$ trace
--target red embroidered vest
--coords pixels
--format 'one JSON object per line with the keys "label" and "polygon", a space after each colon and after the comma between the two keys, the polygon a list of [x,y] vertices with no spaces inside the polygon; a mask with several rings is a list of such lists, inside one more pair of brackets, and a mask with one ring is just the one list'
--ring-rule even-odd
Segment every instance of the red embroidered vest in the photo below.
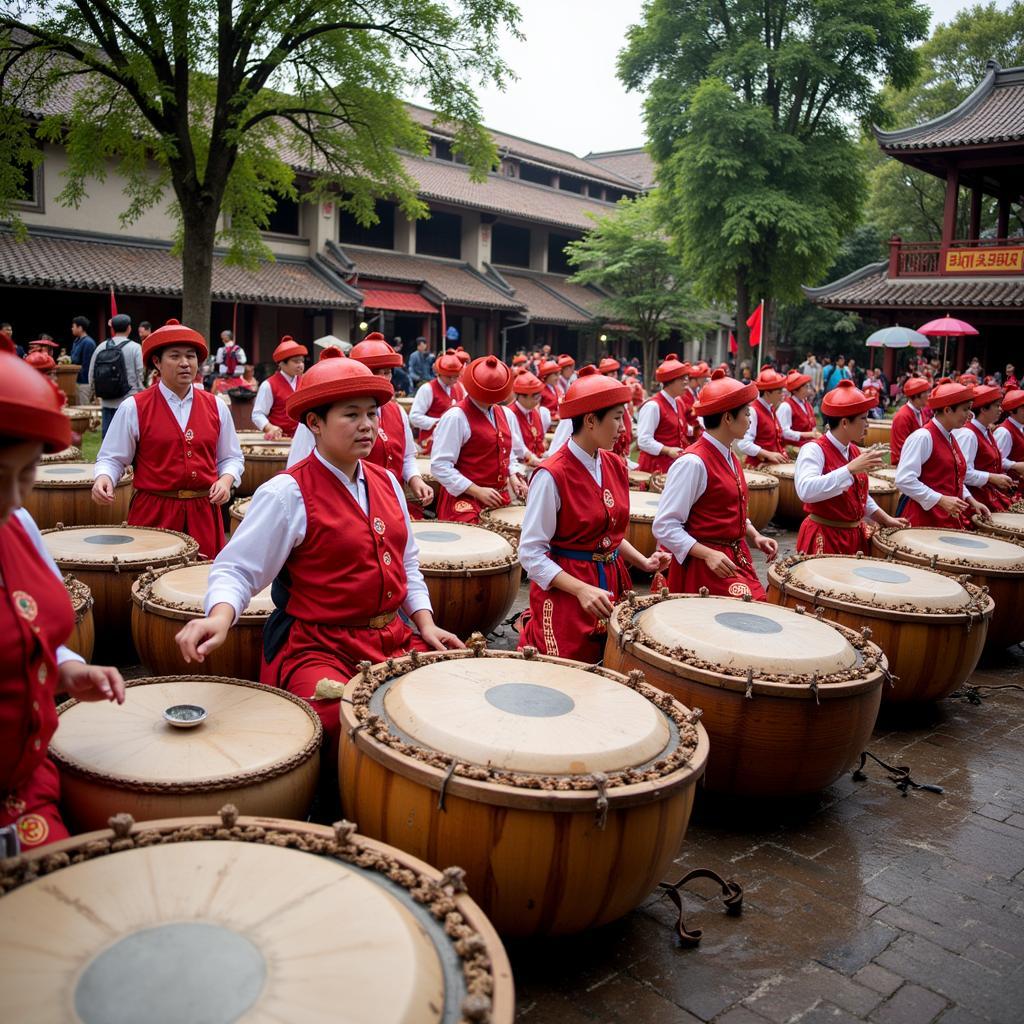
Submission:
{"label": "red embroidered vest", "polygon": [[1009,459],[1014,462],[1024,462],[1024,431],[1013,421],[1007,420],[996,430],[1002,430],[1006,432],[1011,440]]}
{"label": "red embroidered vest", "polygon": [[365,460],[390,471],[400,483],[403,479],[403,468],[406,446],[405,424],[402,410],[395,401],[391,400],[379,408],[378,434],[373,447]]}
{"label": "red embroidered vest", "polygon": [[973,430],[977,438],[978,445],[973,467],[982,472],[993,474],[1002,474],[1002,456],[990,432],[973,420],[968,424],[968,428]]}
{"label": "red embroidered vest", "polygon": [[937,424],[933,419],[923,429],[929,431],[932,441],[932,453],[922,467],[920,479],[927,487],[942,495],[961,497],[963,493],[964,481],[966,470],[966,461],[956,440],[951,434],[948,441]]}
{"label": "red embroidered vest", "polygon": [[[867,473],[853,473],[854,484],[841,494],[823,501],[803,504],[804,512],[834,521],[859,523],[865,517],[869,485]],[[849,460],[845,459],[841,453],[826,435],[813,441],[822,450],[824,457],[823,476],[841,468],[860,454],[860,450],[853,443],[849,447]]]}
{"label": "red embroidered vest", "polygon": [[909,435],[924,425],[924,419],[919,423],[913,407],[908,403],[900,407],[893,417],[890,438],[890,445],[891,465],[897,466],[903,447]]}
{"label": "red embroidered vest", "polygon": [[[792,430],[798,433],[806,433],[816,429],[817,423],[813,408],[809,408],[803,401],[792,397],[788,397],[784,399],[792,411]],[[800,446],[810,443],[811,439],[803,439],[796,443]]]}
{"label": "red embroidered vest", "polygon": [[781,452],[785,451],[780,427],[774,410],[767,407],[759,400],[755,400],[751,406],[752,411],[756,417],[756,430],[754,442],[760,448],[768,451]]}
{"label": "red embroidered vest", "polygon": [[541,393],[541,405],[549,410],[551,414],[552,421],[556,421],[559,417],[558,413],[561,394],[558,388],[546,384]]}
{"label": "red embroidered vest", "polygon": [[545,434],[538,406],[524,411],[516,400],[508,408],[515,414],[523,441],[528,451],[539,457],[543,457],[545,452]]}
{"label": "red embroidered vest", "polygon": [[614,453],[624,459],[628,459],[632,448],[633,438],[632,410],[630,404],[625,404],[624,409],[623,424],[622,429],[617,436],[612,449]]}
{"label": "red embroidered vest", "polygon": [[680,399],[672,399],[667,396],[664,391],[659,391],[650,401],[659,403],[659,422],[652,437],[665,447],[684,448],[687,442],[685,420],[685,406]]}
{"label": "red embroidered vest", "polygon": [[612,452],[600,450],[602,488],[600,494],[594,479],[583,464],[572,454],[567,443],[544,462],[543,469],[551,473],[558,487],[560,503],[552,545],[570,550],[611,552],[618,549],[628,528],[630,507],[628,472],[625,462]]}
{"label": "red embroidered vest", "polygon": [[[464,387],[457,381],[452,385],[450,394],[446,392],[438,380],[434,377],[429,383],[432,394],[432,401],[426,413],[431,418],[439,419],[447,410],[456,405],[466,396]],[[419,434],[419,440],[424,449],[429,451],[429,443],[436,425],[432,428],[421,430]]]}
{"label": "red embroidered vest", "polygon": [[684,527],[696,539],[724,540],[732,541],[746,538],[748,496],[746,481],[736,456],[730,451],[729,458],[733,468],[732,472],[722,455],[707,437],[703,437],[687,448],[686,454],[698,456],[704,464],[707,476],[706,490],[693,504]]}
{"label": "red embroidered vest", "polygon": [[685,419],[688,430],[688,438],[691,443],[701,435],[702,431],[697,416],[693,410],[694,406],[697,402],[698,398],[698,393],[688,386],[681,397],[684,406],[685,414]]}
{"label": "red embroidered vest", "polygon": [[470,426],[470,436],[461,449],[454,468],[478,486],[502,490],[508,483],[508,468],[511,449],[511,432],[504,407],[493,406],[495,425],[491,425],[487,417],[471,399],[467,398],[458,403]]}
{"label": "red embroidered vest", "polygon": [[214,395],[194,386],[189,420],[183,432],[158,386],[133,395],[138,410],[139,436],[134,461],[134,485],[136,489],[148,491],[201,490],[208,488],[218,479],[216,452],[220,431],[218,401]]}
{"label": "red embroidered vest", "polygon": [[297,428],[298,422],[286,413],[285,403],[294,392],[282,372],[278,371],[269,378],[270,387],[273,398],[273,403],[267,418],[272,425],[282,430],[285,436],[293,437]]}

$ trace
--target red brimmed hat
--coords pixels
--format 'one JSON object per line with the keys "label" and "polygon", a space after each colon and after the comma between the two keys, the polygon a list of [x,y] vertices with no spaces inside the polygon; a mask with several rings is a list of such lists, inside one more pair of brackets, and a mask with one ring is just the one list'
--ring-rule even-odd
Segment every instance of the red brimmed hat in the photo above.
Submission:
{"label": "red brimmed hat", "polygon": [[560,371],[557,362],[550,360],[542,361],[538,369],[538,375],[542,380],[551,375]]}
{"label": "red brimmed hat", "polygon": [[757,398],[758,392],[757,386],[752,382],[744,383],[727,375],[723,369],[718,368],[711,374],[709,382],[705,384],[692,410],[699,416],[723,413],[751,403]]}
{"label": "red brimmed hat", "polygon": [[822,401],[821,408],[823,415],[830,417],[844,417],[851,418],[867,412],[878,405],[877,396],[867,396],[849,379],[843,379],[830,391],[826,394]]}
{"label": "red brimmed hat", "polygon": [[575,367],[576,363],[574,358],[567,354],[560,354],[557,358],[557,364],[560,369],[568,367]]}
{"label": "red brimmed hat", "polygon": [[972,386],[953,382],[949,377],[938,380],[927,402],[928,407],[934,409],[942,409],[948,406],[952,407],[973,401],[974,391]]}
{"label": "red brimmed hat", "polygon": [[469,363],[472,357],[468,354],[460,344],[454,351],[455,355],[459,360],[461,365],[465,365]]}
{"label": "red brimmed hat", "polygon": [[319,356],[318,361],[334,358],[343,358],[344,354],[340,346],[330,345],[324,347]]}
{"label": "red brimmed hat", "polygon": [[959,383],[971,386],[976,386],[979,382],[978,377],[971,373],[962,373],[957,379]]}
{"label": "red brimmed hat", "polygon": [[289,416],[297,420],[310,410],[321,406],[330,405],[347,398],[362,397],[373,397],[379,405],[384,405],[394,397],[394,390],[390,382],[376,375],[361,362],[348,358],[329,358],[319,362],[302,376],[300,383],[286,401],[286,410]]}
{"label": "red brimmed hat", "polygon": [[53,359],[48,353],[40,352],[34,352],[28,354],[25,358],[24,363],[43,373],[47,373],[55,369],[57,365]]}
{"label": "red brimmed hat", "polygon": [[698,363],[693,365],[691,375],[699,378],[708,376],[710,372],[710,368],[706,362],[702,360]]}
{"label": "red brimmed hat", "polygon": [[462,381],[468,395],[481,404],[490,405],[501,403],[507,400],[512,393],[513,385],[513,378],[510,368],[493,354],[475,359],[468,364],[463,372]]}
{"label": "red brimmed hat", "polygon": [[402,356],[391,347],[380,332],[372,332],[352,348],[349,354],[350,358],[358,360],[372,370],[397,367],[403,364]]}
{"label": "red brimmed hat", "polygon": [[621,364],[613,358],[606,357],[601,359],[598,368],[599,373],[606,374],[619,371]]}
{"label": "red brimmed hat", "polygon": [[691,369],[688,364],[679,362],[673,355],[669,355],[658,367],[655,374],[656,380],[664,384],[688,375]]}
{"label": "red brimmed hat", "polygon": [[439,376],[458,376],[462,373],[463,364],[459,357],[454,350],[447,350],[446,352],[438,356],[434,364],[434,372]]}
{"label": "red brimmed hat", "polygon": [[291,336],[286,335],[282,337],[280,342],[272,354],[272,361],[278,363],[297,356],[307,356],[308,352],[307,348],[294,340]]}
{"label": "red brimmed hat", "polygon": [[528,395],[538,393],[543,390],[544,386],[543,382],[536,376],[532,373],[524,370],[516,377],[513,385],[513,389],[516,394]]}
{"label": "red brimmed hat", "polygon": [[1009,413],[1024,405],[1024,390],[1018,389],[1010,389],[1003,397],[1001,404],[1001,409],[1005,412]]}
{"label": "red brimmed hat", "polygon": [[151,356],[161,349],[174,345],[184,345],[193,347],[197,352],[198,359],[201,364],[209,355],[207,343],[201,334],[172,318],[166,321],[165,325],[152,332],[142,343],[142,356],[143,364],[148,366]]}
{"label": "red brimmed hat", "polygon": [[569,419],[591,412],[595,412],[618,405],[622,405],[631,400],[632,390],[630,386],[599,374],[593,365],[582,367],[578,377],[569,387],[559,408],[559,416],[564,419]]}
{"label": "red brimmed hat", "polygon": [[803,374],[795,370],[791,370],[785,379],[785,384],[787,391],[794,392],[805,385],[809,383],[811,379],[809,375]]}
{"label": "red brimmed hat", "polygon": [[780,390],[786,387],[787,378],[770,367],[765,367],[760,372],[754,382],[760,392],[768,392]]}
{"label": "red brimmed hat", "polygon": [[42,442],[47,453],[58,452],[71,444],[70,420],[60,408],[58,394],[51,381],[15,356],[5,352],[0,352],[0,436],[28,441]]}
{"label": "red brimmed hat", "polygon": [[629,365],[623,371],[625,375],[634,376],[638,376],[638,371],[636,367]]}
{"label": "red brimmed hat", "polygon": [[60,348],[59,344],[51,340],[41,339],[37,339],[28,342],[28,347],[37,346],[42,346],[54,349]]}
{"label": "red brimmed hat", "polygon": [[513,357],[512,362],[512,366],[520,366],[526,364],[528,361],[527,356],[521,353],[518,353]]}
{"label": "red brimmed hat", "polygon": [[974,388],[973,403],[973,409],[980,409],[997,402],[1002,398],[1002,388],[992,385],[983,385]]}
{"label": "red brimmed hat", "polygon": [[902,387],[903,392],[906,397],[912,397],[930,390],[932,386],[931,382],[925,378],[919,377],[912,377],[907,379]]}

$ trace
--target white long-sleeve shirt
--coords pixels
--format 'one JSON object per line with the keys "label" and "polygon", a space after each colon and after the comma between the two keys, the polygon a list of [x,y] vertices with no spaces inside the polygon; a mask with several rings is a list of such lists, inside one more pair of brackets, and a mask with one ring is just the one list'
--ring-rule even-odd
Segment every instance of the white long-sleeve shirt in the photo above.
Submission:
{"label": "white long-sleeve shirt", "polygon": [[[783,401],[776,411],[776,417],[779,423],[782,434],[784,440],[793,443],[798,443],[801,439],[800,433],[793,429],[793,409],[787,401]],[[795,398],[794,401],[800,401]],[[809,410],[813,414],[813,410]]]}
{"label": "white long-sleeve shirt", "polygon": [[[204,606],[207,615],[217,604],[227,603],[234,609],[236,619],[254,595],[272,583],[286,563],[291,553],[305,538],[307,523],[304,500],[298,483],[289,473],[276,475],[256,490],[247,514],[211,567]],[[408,511],[401,484],[389,473],[390,480],[405,517],[408,535],[403,557],[408,590],[403,609],[410,616],[420,610],[431,610],[429,595],[419,567],[419,552],[409,520]],[[369,507],[365,477],[360,463],[354,478],[350,478],[316,452],[315,456],[351,494],[366,515]],[[338,536],[338,558],[343,559],[345,551],[345,538]]]}
{"label": "white long-sleeve shirt", "polygon": [[640,450],[654,456],[660,455],[663,445],[653,436],[659,425],[664,401],[676,402],[662,391],[641,406],[637,419],[637,445]]}
{"label": "white long-sleeve shirt", "polygon": [[569,441],[572,436],[572,419],[559,419],[554,435],[547,451],[547,455],[552,455]]}
{"label": "white long-sleeve shirt", "polygon": [[[271,384],[271,378],[267,378],[260,385],[252,408],[251,417],[254,424],[259,430],[265,430],[269,424],[269,415],[272,409],[274,400]],[[294,391],[300,379],[300,375],[290,376],[283,371],[279,371],[287,384]]]}
{"label": "white long-sleeve shirt", "polygon": [[[652,530],[656,542],[673,554],[677,561],[683,562],[697,541],[685,528],[692,507],[707,489],[707,470],[702,459],[698,455],[684,453],[680,458],[674,461],[668,472],[665,485],[653,523]],[[720,455],[730,472],[735,473],[730,450],[710,434],[706,432],[705,437]]]}
{"label": "white long-sleeve shirt", "polygon": [[[228,375],[228,370],[226,360],[226,352],[227,346],[221,346],[217,351],[215,359],[219,375]],[[234,350],[234,355],[236,362],[236,375],[240,374],[242,368],[247,362],[247,357],[245,351],[240,346],[236,346]]]}
{"label": "white long-sleeve shirt", "polygon": [[[433,403],[434,396],[430,380],[420,386],[417,390],[409,416],[412,426],[421,430],[429,430],[435,427],[439,421],[440,417],[433,417],[426,414]],[[445,386],[441,380],[437,377],[437,383],[447,395],[451,396],[451,388]]]}
{"label": "white long-sleeve shirt", "polygon": [[[520,537],[519,556],[523,568],[530,580],[546,591],[556,576],[563,571],[549,556],[551,538],[557,529],[557,517],[561,502],[558,488],[552,475],[542,465],[535,473],[529,488]],[[600,490],[603,486],[600,456],[592,458],[570,437],[568,443],[570,452],[588,471],[599,489],[594,496],[595,501],[600,501]]]}
{"label": "white long-sleeve shirt", "polygon": [[[137,404],[134,400],[124,402],[117,410],[98,453],[94,471],[94,479],[105,474],[116,484],[121,478],[126,468],[133,464],[140,435]],[[220,427],[216,450],[217,476],[231,474],[236,488],[240,482],[244,466],[244,460],[230,411],[224,404],[217,402]],[[161,382],[156,385],[182,431],[186,430],[192,408],[194,384],[182,400]]]}
{"label": "white long-sleeve shirt", "polygon": [[[929,510],[937,504],[943,495],[931,489],[920,480],[922,468],[932,454],[932,436],[929,429],[922,428],[910,434],[901,452],[896,474],[895,482],[900,491],[909,498],[917,502],[924,510]],[[950,434],[936,420],[935,425],[944,438],[950,439]],[[970,496],[965,481],[961,497],[966,499]]]}
{"label": "white long-sleeve shirt", "polygon": [[[964,427],[956,429],[953,433],[962,450],[967,466],[965,477],[966,483],[972,487],[981,487],[987,485],[989,478],[989,473],[975,468],[975,461],[977,457],[979,442],[975,429],[968,424]],[[1001,468],[1006,470],[1013,464],[1001,454]]]}
{"label": "white long-sleeve shirt", "polygon": [[[772,408],[760,395],[751,405],[751,414],[749,426],[743,438],[735,442],[735,446],[742,454],[752,458],[759,457],[763,449],[754,442],[758,428],[758,416],[764,416],[770,420],[772,416]],[[779,413],[776,409],[776,419]]]}
{"label": "white long-sleeve shirt", "polygon": [[[454,467],[462,448],[468,441],[471,435],[471,427],[463,410],[456,406],[446,411],[439,419],[433,437],[431,452],[431,475],[453,496],[460,496],[474,484]],[[515,452],[526,450],[514,415],[500,406],[493,406],[485,410],[478,406],[491,423],[495,422],[496,409],[502,410],[496,415],[503,415],[511,435],[511,449],[509,457],[508,471],[510,475],[520,471]]]}
{"label": "white long-sleeve shirt", "polygon": [[1020,434],[1024,435],[1024,428],[1014,420],[1007,419],[994,431],[994,439],[1001,454],[1004,468],[1008,468],[1014,465],[1011,455],[1013,442],[1011,431],[1015,430]]}
{"label": "white long-sleeve shirt", "polygon": [[[820,446],[815,443],[805,445],[800,449],[795,466],[795,488],[798,496],[802,502],[811,503],[825,501],[841,495],[854,484],[854,476],[845,465],[828,473],[824,472],[825,458]],[[850,459],[849,445],[843,446],[830,430],[825,436],[848,463]],[[878,509],[877,503],[868,494],[865,516],[870,519]]]}

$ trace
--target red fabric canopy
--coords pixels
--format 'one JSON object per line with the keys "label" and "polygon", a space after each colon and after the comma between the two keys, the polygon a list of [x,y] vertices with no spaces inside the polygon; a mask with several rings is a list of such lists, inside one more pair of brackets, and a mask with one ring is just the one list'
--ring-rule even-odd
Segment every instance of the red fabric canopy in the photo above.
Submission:
{"label": "red fabric canopy", "polygon": [[438,308],[417,292],[396,291],[385,289],[366,288],[358,286],[364,297],[363,308],[400,312],[413,313],[434,314],[438,313]]}

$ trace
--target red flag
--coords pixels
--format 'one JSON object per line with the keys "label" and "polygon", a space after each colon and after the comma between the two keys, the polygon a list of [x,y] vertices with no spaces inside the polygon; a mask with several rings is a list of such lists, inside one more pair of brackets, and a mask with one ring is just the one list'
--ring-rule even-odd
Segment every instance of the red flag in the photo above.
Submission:
{"label": "red flag", "polygon": [[736,339],[734,334],[731,330],[729,333],[729,352],[734,355],[738,352],[738,347]]}
{"label": "red flag", "polygon": [[747,326],[751,328],[749,342],[750,347],[756,347],[761,343],[763,324],[763,299],[756,309],[746,321]]}
{"label": "red flag", "polygon": [[112,284],[110,287],[110,302],[111,318],[119,314],[118,313],[114,291]]}
{"label": "red flag", "polygon": [[443,354],[447,345],[447,333],[446,310],[444,301],[443,300],[440,307],[441,327],[441,337],[439,345],[439,354]]}

